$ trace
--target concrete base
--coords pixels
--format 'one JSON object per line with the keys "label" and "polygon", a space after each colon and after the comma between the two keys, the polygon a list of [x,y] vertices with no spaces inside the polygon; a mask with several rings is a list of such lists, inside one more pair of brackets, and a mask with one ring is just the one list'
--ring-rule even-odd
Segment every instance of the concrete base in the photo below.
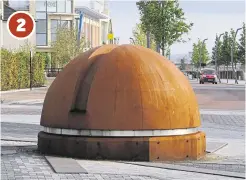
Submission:
{"label": "concrete base", "polygon": [[46,154],[50,154],[63,156],[76,158],[93,159],[123,160],[138,161],[153,161],[176,160],[194,159],[198,159],[204,156],[206,152],[206,140],[205,133],[199,132],[193,134],[178,136],[156,137],[123,137],[125,138],[117,137],[88,137],[68,136],[51,134],[40,132],[38,135],[38,148],[41,153]]}

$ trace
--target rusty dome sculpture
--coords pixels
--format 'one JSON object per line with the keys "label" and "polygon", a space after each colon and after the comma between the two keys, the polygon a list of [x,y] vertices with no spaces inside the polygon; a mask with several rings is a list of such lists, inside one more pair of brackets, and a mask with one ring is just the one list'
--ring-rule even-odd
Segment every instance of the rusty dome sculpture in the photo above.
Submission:
{"label": "rusty dome sculpture", "polygon": [[48,90],[44,103],[41,118],[41,125],[44,129],[38,135],[38,148],[43,153],[82,158],[95,159],[136,160],[152,161],[161,160],[170,160],[197,159],[205,155],[206,143],[205,134],[197,129],[200,125],[200,117],[197,99],[189,82],[182,72],[176,68],[174,64],[157,53],[149,49],[140,46],[126,45],[117,46],[115,45],[105,45],[100,47],[90,50],[80,55],[70,62],[56,78]]}

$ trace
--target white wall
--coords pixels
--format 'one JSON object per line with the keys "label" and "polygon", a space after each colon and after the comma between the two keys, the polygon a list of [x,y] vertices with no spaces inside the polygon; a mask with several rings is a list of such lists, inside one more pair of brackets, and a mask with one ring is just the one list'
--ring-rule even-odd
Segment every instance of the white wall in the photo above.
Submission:
{"label": "white wall", "polygon": [[26,44],[28,42],[31,46],[35,46],[36,44],[36,29],[33,33],[28,39],[24,40],[18,40],[11,36],[7,29],[7,21],[2,21],[2,24],[0,21],[0,34],[1,42],[0,40],[1,46],[1,47],[5,48],[9,50],[17,50],[22,46]]}

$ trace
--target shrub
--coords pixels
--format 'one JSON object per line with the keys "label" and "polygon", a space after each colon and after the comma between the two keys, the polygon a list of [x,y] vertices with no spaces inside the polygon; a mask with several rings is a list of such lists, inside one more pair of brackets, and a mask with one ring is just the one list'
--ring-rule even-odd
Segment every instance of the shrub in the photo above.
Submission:
{"label": "shrub", "polygon": [[[30,53],[27,51],[23,50],[16,52],[10,51],[5,49],[1,49],[1,91],[7,90],[14,89],[28,88],[30,85]],[[40,53],[35,53],[33,58],[32,61],[32,71],[33,87],[36,87],[43,86],[45,82],[44,71],[45,57],[39,54]]]}

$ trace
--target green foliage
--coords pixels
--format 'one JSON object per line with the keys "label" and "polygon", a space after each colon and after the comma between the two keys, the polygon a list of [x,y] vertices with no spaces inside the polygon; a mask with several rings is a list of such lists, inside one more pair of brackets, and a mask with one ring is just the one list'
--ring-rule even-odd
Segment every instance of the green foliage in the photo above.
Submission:
{"label": "green foliage", "polygon": [[222,46],[222,41],[217,38],[219,38],[216,34],[215,44],[213,48],[212,49],[212,56],[211,58],[215,63],[216,59],[216,50],[217,52],[217,64],[218,66],[223,64],[223,60],[221,48]]}
{"label": "green foliage", "polygon": [[[234,42],[233,41],[234,37],[235,39],[235,31],[232,29],[231,28],[230,35],[230,47],[232,48],[233,46],[233,60],[235,67],[238,62],[239,62],[238,57],[238,43]],[[235,40],[236,42],[236,39]]]}
{"label": "green foliage", "polygon": [[55,40],[52,44],[53,53],[52,54],[52,67],[62,67],[65,65],[72,59],[80,53],[84,51],[82,50],[87,47],[88,44],[86,44],[85,38],[82,36],[78,45],[77,38],[77,31],[74,29],[61,28],[57,30],[56,42]]}
{"label": "green foliage", "polygon": [[222,64],[226,65],[226,66],[230,65],[231,59],[231,54],[230,56],[231,52],[230,37],[228,32],[224,32],[226,33],[224,34],[221,48],[222,58]]}
{"label": "green foliage", "polygon": [[198,45],[195,43],[193,43],[192,57],[192,61],[195,66],[195,67],[199,67],[199,52]]}
{"label": "green foliage", "polygon": [[[1,90],[3,91],[13,89],[17,89],[28,88],[30,85],[30,52],[22,50],[16,52],[12,52],[5,49],[1,49]],[[32,67],[33,77],[33,87],[36,87],[43,86],[45,82],[44,71],[44,67],[45,61],[44,56],[41,57],[40,55],[36,54],[35,53],[33,59],[32,63],[33,69]]]}
{"label": "green foliage", "polygon": [[[136,45],[141,45],[139,46],[147,47],[147,38],[146,34],[143,30],[143,28],[141,24],[136,24],[136,26],[133,30],[133,38]],[[150,49],[155,50],[156,50],[156,43],[155,43],[153,35],[150,35]]]}
{"label": "green foliage", "polygon": [[182,38],[182,34],[187,34],[191,28],[193,24],[191,23],[186,23],[186,19],[185,19],[183,10],[179,6],[178,0],[173,0],[171,1],[140,1],[136,3],[138,8],[140,12],[140,19],[143,26],[143,29],[145,33],[148,31],[154,36],[156,43],[160,44],[163,54],[166,55],[167,47],[170,47],[173,43],[178,42],[186,42]]}
{"label": "green foliage", "polygon": [[244,66],[245,64],[245,31],[246,31],[245,27],[245,23],[243,23],[243,27],[242,31],[240,35],[239,43],[237,44],[238,50],[238,58],[239,62],[241,62]]}
{"label": "green foliage", "polygon": [[49,53],[42,53],[45,58],[45,67],[50,67],[51,63],[51,59],[49,55],[47,54]]}
{"label": "green foliage", "polygon": [[209,56],[208,50],[207,50],[205,42],[204,44],[201,43],[203,42],[199,40],[198,43],[194,43],[193,46],[192,61],[194,63],[195,67],[199,67],[200,55],[200,51],[201,53],[201,63],[208,63],[206,62],[210,59]]}
{"label": "green foliage", "polygon": [[32,61],[32,86],[34,87],[38,87],[43,86],[45,82],[45,78],[44,73],[45,63],[46,55],[41,53],[36,53],[33,58]]}

